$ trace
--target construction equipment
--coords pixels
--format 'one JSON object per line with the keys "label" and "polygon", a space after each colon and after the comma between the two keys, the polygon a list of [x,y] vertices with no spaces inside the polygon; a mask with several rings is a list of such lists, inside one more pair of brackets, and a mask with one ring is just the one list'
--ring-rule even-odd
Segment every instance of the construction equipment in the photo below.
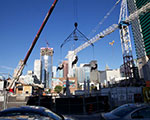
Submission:
{"label": "construction equipment", "polygon": [[7,90],[9,90],[9,92],[13,92],[13,90],[15,86],[16,82],[18,82],[19,78],[22,74],[22,72],[24,68],[31,53],[40,35],[43,29],[51,14],[58,0],[55,0],[51,6],[42,24],[33,41],[31,46],[28,51],[24,59],[25,60],[22,60],[20,61],[18,66],[16,70],[15,68],[14,74],[12,80],[8,83]]}
{"label": "construction equipment", "polygon": [[118,24],[119,23],[120,23],[119,25],[120,31],[119,29],[120,33],[121,45],[122,49],[123,59],[124,76],[127,78],[125,79],[132,78],[134,77],[133,74],[134,76],[133,71],[134,63],[132,54],[132,50],[130,37],[129,26],[128,28],[129,22],[123,21],[127,19],[127,2],[126,0],[122,0],[120,11],[120,15]]}
{"label": "construction equipment", "polygon": [[[72,40],[76,41],[81,40],[83,40],[87,42],[88,41],[90,40],[77,28],[78,24],[76,21],[74,24],[75,28],[71,34],[67,37],[61,45],[60,48],[61,48],[68,42]],[[95,46],[93,44],[90,45]]]}
{"label": "construction equipment", "polygon": [[[123,29],[122,28],[124,29],[124,27],[120,27],[124,24],[129,25],[129,23],[140,15],[140,14],[145,13],[149,11],[150,11],[150,3],[147,3],[147,4],[138,10],[131,14],[129,15],[131,16],[129,16],[124,19],[119,20],[119,23],[118,24],[114,24],[110,26],[106,29],[101,32],[92,38],[88,41],[83,44],[74,50],[73,51],[69,51],[66,57],[67,58],[69,62],[71,62],[69,65],[68,63],[68,72],[70,72],[72,68],[71,69],[71,65],[73,59],[76,54],[87,47],[99,40],[115,31],[115,30],[119,28]],[[128,3],[124,2],[127,0],[123,0],[122,2],[122,6],[121,7],[125,6]],[[123,13],[120,14],[124,14],[124,12],[126,13],[126,11],[122,11],[120,11],[123,12]],[[71,72],[69,76],[72,76],[72,74]]]}

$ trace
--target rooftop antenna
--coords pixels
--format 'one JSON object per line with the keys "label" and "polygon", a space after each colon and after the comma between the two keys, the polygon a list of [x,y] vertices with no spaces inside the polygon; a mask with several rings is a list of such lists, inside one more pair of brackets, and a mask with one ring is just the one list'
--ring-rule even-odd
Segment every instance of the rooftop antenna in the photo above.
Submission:
{"label": "rooftop antenna", "polygon": [[49,43],[46,39],[45,41],[46,43],[46,47],[49,48]]}

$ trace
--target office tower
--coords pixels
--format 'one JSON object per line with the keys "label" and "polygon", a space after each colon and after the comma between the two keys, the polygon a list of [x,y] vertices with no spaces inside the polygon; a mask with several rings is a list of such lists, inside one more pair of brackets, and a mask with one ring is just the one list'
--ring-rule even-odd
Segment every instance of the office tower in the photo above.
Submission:
{"label": "office tower", "polygon": [[42,82],[43,83],[45,88],[51,88],[51,83],[52,85],[51,81],[52,83],[52,70],[53,56],[53,48],[47,48],[49,47],[45,48],[41,48],[41,58],[43,70],[42,71],[43,75]]}
{"label": "office tower", "polygon": [[[134,39],[135,48],[136,52],[137,60],[140,73],[140,77],[143,77],[142,66],[147,62],[147,58],[148,56],[150,60],[150,12],[148,12],[146,13],[141,15],[137,18],[131,22],[132,28]],[[139,9],[144,5],[149,2],[150,2],[150,0],[127,0],[128,2],[128,6],[129,12],[130,14],[137,10],[138,9]]]}
{"label": "office tower", "polygon": [[41,80],[43,79],[41,79],[42,75],[42,67],[41,60],[37,59],[34,61],[34,73],[36,76],[38,80],[42,82]]}
{"label": "office tower", "polygon": [[63,77],[67,77],[68,75],[68,61],[63,61],[63,63],[62,63],[64,67],[63,68]]}
{"label": "office tower", "polygon": [[93,83],[98,83],[99,81],[99,73],[97,69],[98,68],[97,61],[96,60],[92,60],[90,63],[91,70],[90,75],[90,81],[95,82]]}
{"label": "office tower", "polygon": [[[144,38],[144,42],[146,54],[150,59],[150,12],[148,12],[143,15],[139,16],[140,23],[142,32],[143,40]],[[149,2],[150,2],[150,0],[136,0],[136,3],[135,1],[137,8],[138,9],[142,7],[142,6]]]}
{"label": "office tower", "polygon": [[57,72],[57,67],[55,66],[53,66],[52,69],[52,78],[56,78],[57,77],[57,73],[56,70]]}
{"label": "office tower", "polygon": [[87,83],[87,80],[90,80],[90,69],[91,69],[89,64],[80,64],[80,66],[75,68],[76,69],[75,76],[77,79],[79,83],[83,83],[85,80]]}

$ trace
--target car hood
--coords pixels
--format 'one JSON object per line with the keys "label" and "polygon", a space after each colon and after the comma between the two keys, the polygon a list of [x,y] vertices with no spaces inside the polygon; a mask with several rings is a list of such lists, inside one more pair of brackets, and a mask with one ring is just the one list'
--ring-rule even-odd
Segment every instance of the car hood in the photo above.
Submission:
{"label": "car hood", "polygon": [[103,113],[102,116],[106,119],[110,120],[114,120],[119,119],[119,118],[120,117],[116,116],[110,112],[108,113]]}

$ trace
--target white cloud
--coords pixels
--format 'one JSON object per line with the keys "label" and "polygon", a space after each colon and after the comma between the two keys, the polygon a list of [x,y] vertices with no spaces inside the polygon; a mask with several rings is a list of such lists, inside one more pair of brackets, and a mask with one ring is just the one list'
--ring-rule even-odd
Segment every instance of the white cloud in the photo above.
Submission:
{"label": "white cloud", "polygon": [[14,68],[6,66],[0,66],[1,68],[9,70],[14,70]]}

